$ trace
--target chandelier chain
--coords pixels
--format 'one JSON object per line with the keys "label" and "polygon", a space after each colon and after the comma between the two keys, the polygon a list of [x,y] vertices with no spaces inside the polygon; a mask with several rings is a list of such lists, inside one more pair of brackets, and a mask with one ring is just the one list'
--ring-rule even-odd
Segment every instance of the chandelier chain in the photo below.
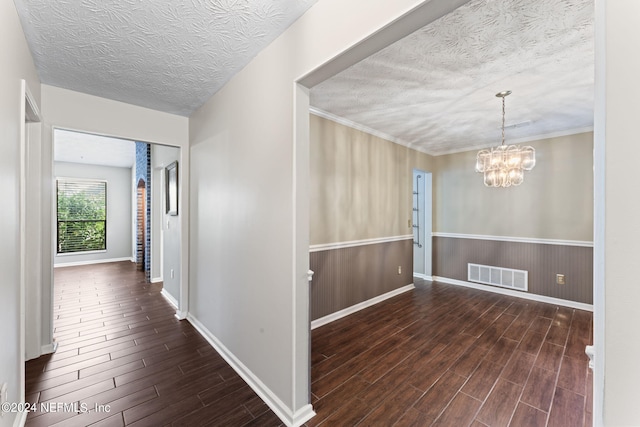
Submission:
{"label": "chandelier chain", "polygon": [[524,172],[532,170],[536,164],[535,155],[535,149],[531,146],[505,145],[505,132],[506,106],[505,97],[513,93],[507,90],[497,93],[496,96],[502,98],[502,138],[501,145],[488,149],[484,149],[479,151],[476,157],[476,171],[484,174],[484,185],[488,187],[504,187],[502,188],[521,185],[524,179]]}
{"label": "chandelier chain", "polygon": [[503,95],[502,100],[502,144],[500,145],[504,145],[505,141],[505,98]]}

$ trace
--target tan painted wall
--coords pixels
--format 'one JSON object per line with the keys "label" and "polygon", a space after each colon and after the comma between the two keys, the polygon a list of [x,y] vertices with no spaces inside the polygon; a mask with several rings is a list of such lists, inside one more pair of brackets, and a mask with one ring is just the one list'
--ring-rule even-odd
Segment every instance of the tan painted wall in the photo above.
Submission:
{"label": "tan painted wall", "polygon": [[482,175],[474,171],[476,151],[472,151],[435,157],[436,171],[434,175],[434,232],[588,241],[593,240],[593,132],[529,142],[536,150],[537,165],[533,170],[525,173],[524,184],[509,189],[484,187]]}
{"label": "tan painted wall", "polygon": [[428,155],[312,114],[310,120],[310,245],[413,234],[408,222],[412,217],[412,169],[417,168],[428,172],[433,170],[433,158]]}

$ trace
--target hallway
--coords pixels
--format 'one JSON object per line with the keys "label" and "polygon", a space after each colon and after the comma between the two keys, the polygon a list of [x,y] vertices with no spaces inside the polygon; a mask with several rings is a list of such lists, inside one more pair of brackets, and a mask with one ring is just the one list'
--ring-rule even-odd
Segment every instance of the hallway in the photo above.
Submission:
{"label": "hallway", "polygon": [[175,310],[161,295],[161,284],[146,284],[143,272],[137,271],[134,262],[55,268],[54,311],[54,337],[59,346],[56,353],[26,363],[26,401],[32,403],[38,402],[38,411],[29,412],[26,426],[114,426],[133,425],[137,426],[252,425],[262,426],[280,425],[280,420],[187,321],[179,321],[174,317]]}

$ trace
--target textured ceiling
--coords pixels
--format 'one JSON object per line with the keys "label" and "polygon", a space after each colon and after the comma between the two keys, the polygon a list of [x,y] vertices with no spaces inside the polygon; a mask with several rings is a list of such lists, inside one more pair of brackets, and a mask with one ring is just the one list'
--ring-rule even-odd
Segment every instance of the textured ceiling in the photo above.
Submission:
{"label": "textured ceiling", "polygon": [[192,0],[186,1],[154,0],[14,0],[40,77],[43,83],[163,111],[188,116],[205,102],[256,55],[318,0]]}
{"label": "textured ceiling", "polygon": [[395,141],[435,155],[500,144],[502,101],[493,95],[504,90],[510,90],[514,93],[506,98],[506,143],[533,139],[537,137],[589,129],[593,124],[594,45],[593,36],[593,0],[472,0],[456,10],[318,85],[311,89],[311,105],[323,115],[336,116],[384,135]]}
{"label": "textured ceiling", "polygon": [[132,167],[135,163],[135,143],[132,141],[96,135],[64,130],[54,129],[54,161],[118,167]]}

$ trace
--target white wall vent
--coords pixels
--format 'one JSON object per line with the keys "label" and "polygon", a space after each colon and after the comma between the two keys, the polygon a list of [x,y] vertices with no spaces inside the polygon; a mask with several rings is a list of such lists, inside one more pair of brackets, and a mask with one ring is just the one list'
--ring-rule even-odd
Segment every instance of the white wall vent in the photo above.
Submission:
{"label": "white wall vent", "polygon": [[512,269],[468,263],[468,281],[492,285],[523,291],[528,291],[528,271]]}

